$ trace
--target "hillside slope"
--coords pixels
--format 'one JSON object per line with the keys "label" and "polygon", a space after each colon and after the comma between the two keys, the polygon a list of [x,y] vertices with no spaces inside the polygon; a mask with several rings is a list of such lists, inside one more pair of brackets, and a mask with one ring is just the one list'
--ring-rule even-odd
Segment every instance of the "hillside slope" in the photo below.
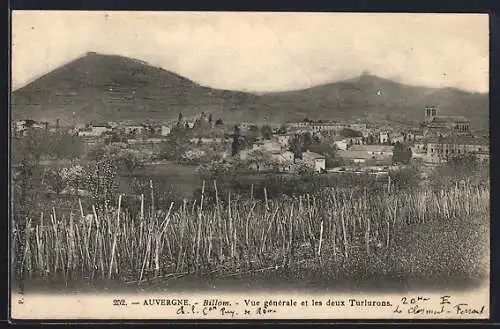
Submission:
{"label": "hillside slope", "polygon": [[439,109],[439,115],[462,115],[468,117],[475,128],[487,127],[489,115],[488,106],[488,98],[487,94],[469,93],[451,88],[437,89],[405,85],[370,75],[363,75],[359,77],[344,81],[332,83],[304,90],[263,95],[261,101],[270,106],[269,110],[286,108],[288,117],[294,116],[295,119],[306,116],[312,119],[326,118],[335,120],[352,119],[361,119],[371,122],[375,121],[416,122],[423,119],[425,105],[437,105]]}
{"label": "hillside slope", "polygon": [[383,122],[416,122],[422,119],[425,105],[437,105],[441,115],[463,115],[470,118],[474,128],[488,128],[488,94],[470,93],[451,88],[438,89],[410,86],[366,74],[354,79],[326,84],[303,90],[258,95],[250,93],[209,88],[178,75],[137,60],[119,56],[98,54],[92,52],[49,73],[12,93],[12,115],[14,119],[31,118],[37,120],[53,121],[57,118],[66,123],[108,120],[122,120],[141,121],[145,119],[158,120],[175,120],[181,111],[186,118],[204,112],[223,118],[225,122],[236,122],[277,123],[290,120],[315,119],[350,120],[359,119]]}

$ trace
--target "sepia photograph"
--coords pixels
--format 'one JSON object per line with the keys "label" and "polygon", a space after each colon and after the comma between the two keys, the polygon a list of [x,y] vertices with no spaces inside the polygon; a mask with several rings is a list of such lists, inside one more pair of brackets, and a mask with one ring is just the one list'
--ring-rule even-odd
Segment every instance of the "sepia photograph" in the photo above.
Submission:
{"label": "sepia photograph", "polygon": [[135,319],[440,318],[487,318],[489,313],[490,242],[489,17],[484,14],[390,13],[49,11],[14,11],[11,20],[10,186],[10,255],[11,317],[18,319],[123,318]]}

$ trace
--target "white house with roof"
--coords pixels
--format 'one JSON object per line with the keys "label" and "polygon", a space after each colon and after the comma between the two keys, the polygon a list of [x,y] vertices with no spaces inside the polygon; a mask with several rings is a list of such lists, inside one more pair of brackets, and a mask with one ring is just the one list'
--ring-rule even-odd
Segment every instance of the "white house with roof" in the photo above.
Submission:
{"label": "white house with roof", "polygon": [[339,155],[343,158],[347,160],[353,161],[355,163],[363,163],[373,161],[381,161],[388,162],[392,160],[393,152],[393,146],[385,145],[353,145],[347,150],[340,150]]}
{"label": "white house with roof", "polygon": [[325,156],[322,155],[314,152],[307,151],[302,153],[302,160],[306,162],[317,172],[321,172],[325,170],[326,168],[326,160]]}
{"label": "white house with roof", "polygon": [[92,125],[93,124],[89,125],[85,128],[78,131],[78,136],[85,137],[98,137],[103,135],[104,133],[112,131],[112,129],[109,125],[105,124],[100,124]]}
{"label": "white house with roof", "polygon": [[340,140],[336,140],[335,142],[335,146],[336,146],[338,150],[347,150],[347,149],[349,145],[348,141],[346,139],[342,139]]}
{"label": "white house with roof", "polygon": [[162,136],[166,136],[170,134],[171,132],[171,127],[166,125],[161,125],[160,130],[160,135]]}

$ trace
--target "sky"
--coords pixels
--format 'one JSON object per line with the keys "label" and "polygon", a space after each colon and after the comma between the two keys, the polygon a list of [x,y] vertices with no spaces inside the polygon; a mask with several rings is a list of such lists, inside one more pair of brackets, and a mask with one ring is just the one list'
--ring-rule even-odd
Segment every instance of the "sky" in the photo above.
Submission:
{"label": "sky", "polygon": [[453,87],[476,92],[489,92],[489,37],[488,16],[484,14],[307,13],[161,12],[115,12],[13,11],[12,19],[12,90],[17,89],[64,64],[83,56],[89,51],[133,57],[182,75],[205,86],[253,92],[265,92],[301,89],[357,76],[364,72],[408,84],[435,87]]}

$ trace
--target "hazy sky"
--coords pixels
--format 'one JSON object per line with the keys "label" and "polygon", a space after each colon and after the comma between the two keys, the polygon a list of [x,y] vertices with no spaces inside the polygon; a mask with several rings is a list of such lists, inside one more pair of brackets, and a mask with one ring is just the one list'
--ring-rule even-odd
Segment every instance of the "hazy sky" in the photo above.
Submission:
{"label": "hazy sky", "polygon": [[372,74],[410,84],[438,87],[449,86],[467,90],[485,92],[489,90],[489,32],[487,15],[454,14],[282,13],[108,12],[14,11],[12,15],[12,87],[16,89],[52,70],[91,51],[133,57],[182,75],[204,85],[220,88],[253,91],[273,91],[305,88],[327,82],[353,77],[366,70]]}

